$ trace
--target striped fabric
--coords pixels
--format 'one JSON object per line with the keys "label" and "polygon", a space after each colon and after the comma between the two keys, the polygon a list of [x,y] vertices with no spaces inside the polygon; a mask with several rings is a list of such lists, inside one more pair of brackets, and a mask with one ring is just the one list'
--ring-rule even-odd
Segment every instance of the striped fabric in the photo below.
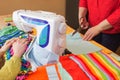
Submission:
{"label": "striped fabric", "polygon": [[[65,57],[61,57],[60,61],[63,66],[67,71],[72,76],[73,80],[120,80],[120,64],[108,54],[104,54],[104,52],[100,51],[98,52],[97,52],[86,54],[72,55]],[[78,72],[76,71],[77,69],[78,71]]]}
{"label": "striped fabric", "polygon": [[8,26],[4,27],[1,31],[0,29],[0,47],[3,46],[4,42],[5,44],[5,41],[14,37],[18,37],[26,33],[22,31],[17,28],[18,27],[12,26]]}
{"label": "striped fabric", "polygon": [[85,54],[74,55],[74,54],[69,55],[65,56],[61,56],[60,59],[59,63],[50,65],[43,66],[39,67],[36,71],[29,75],[26,80],[120,80],[120,63],[118,62],[114,59],[108,54],[103,53],[105,52],[99,51],[97,52]]}

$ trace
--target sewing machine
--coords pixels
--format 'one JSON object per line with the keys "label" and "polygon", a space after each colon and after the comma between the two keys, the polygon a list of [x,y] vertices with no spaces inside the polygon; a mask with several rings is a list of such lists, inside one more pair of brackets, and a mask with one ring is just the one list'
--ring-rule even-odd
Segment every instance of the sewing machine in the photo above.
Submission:
{"label": "sewing machine", "polygon": [[13,21],[18,28],[18,29],[22,30],[26,32],[29,32],[33,30],[33,28],[36,29],[37,33],[38,34],[34,36],[34,39],[31,44],[30,44],[28,49],[24,55],[24,58],[30,62],[32,66],[32,70],[34,70],[39,66],[53,63],[57,61],[58,61],[60,54],[61,56],[65,48],[66,44],[66,25],[64,17],[60,15],[57,15],[56,13],[44,11],[39,11],[23,10],[18,10],[13,12]]}

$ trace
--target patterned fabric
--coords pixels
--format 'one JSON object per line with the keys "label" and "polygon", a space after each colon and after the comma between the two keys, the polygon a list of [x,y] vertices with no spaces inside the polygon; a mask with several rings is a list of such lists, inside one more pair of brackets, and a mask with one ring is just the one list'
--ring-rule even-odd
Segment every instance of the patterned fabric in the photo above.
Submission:
{"label": "patterned fabric", "polygon": [[[87,54],[73,55],[72,55],[65,57],[61,57],[60,61],[63,66],[67,71],[72,76],[73,80],[120,80],[120,64],[114,59],[109,55],[103,53],[105,52],[100,51],[98,52],[91,53]],[[68,65],[69,63],[69,67]]]}
{"label": "patterned fabric", "polygon": [[6,40],[11,39],[11,38],[21,36],[23,34],[24,34],[26,33],[22,31],[17,28],[18,27],[12,26],[8,26],[4,27],[1,31],[0,29],[0,47],[4,45],[2,44],[4,44]]}

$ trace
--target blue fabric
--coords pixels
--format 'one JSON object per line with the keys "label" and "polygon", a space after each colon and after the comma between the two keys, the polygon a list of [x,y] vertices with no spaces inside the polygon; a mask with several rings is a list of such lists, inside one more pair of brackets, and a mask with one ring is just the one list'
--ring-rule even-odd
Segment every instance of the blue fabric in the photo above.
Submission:
{"label": "blue fabric", "polygon": [[17,28],[18,27],[12,26],[7,26],[1,30],[0,31],[0,47],[3,46],[4,42],[5,44],[5,41],[14,37],[18,37],[26,33],[22,31]]}

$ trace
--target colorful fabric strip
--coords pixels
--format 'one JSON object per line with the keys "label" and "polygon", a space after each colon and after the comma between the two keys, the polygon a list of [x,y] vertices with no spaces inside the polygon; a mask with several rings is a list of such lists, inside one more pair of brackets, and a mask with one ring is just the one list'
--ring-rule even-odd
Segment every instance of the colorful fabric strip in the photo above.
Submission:
{"label": "colorful fabric strip", "polygon": [[71,56],[64,56],[60,57],[60,60],[59,60],[62,65],[63,68],[69,73],[73,80],[90,80],[88,76],[86,76],[85,72],[77,65],[79,64],[77,64],[72,60],[68,57],[72,56],[73,55],[69,55]]}
{"label": "colorful fabric strip", "polygon": [[[97,51],[99,52],[96,52],[85,54],[74,55],[74,54],[67,56],[62,56],[60,59],[60,61],[63,67],[70,75],[73,79],[74,80],[120,80],[120,63],[119,63],[109,55],[107,54],[102,51]],[[83,77],[84,75],[84,79]]]}

